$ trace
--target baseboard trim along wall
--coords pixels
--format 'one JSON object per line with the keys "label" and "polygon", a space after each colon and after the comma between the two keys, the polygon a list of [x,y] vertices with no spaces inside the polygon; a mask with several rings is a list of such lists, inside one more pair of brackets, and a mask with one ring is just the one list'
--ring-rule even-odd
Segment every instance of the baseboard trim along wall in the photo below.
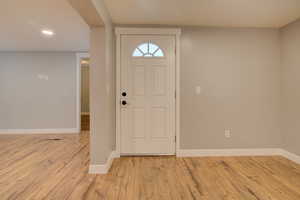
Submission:
{"label": "baseboard trim along wall", "polygon": [[202,149],[184,150],[182,149],[178,151],[176,156],[179,157],[204,157],[223,156],[273,156],[277,155],[282,156],[299,164],[300,164],[300,156],[297,155],[280,148],[263,148],[261,149]]}
{"label": "baseboard trim along wall", "polygon": [[296,163],[300,164],[300,156],[299,156],[295,154],[290,152],[283,149],[282,148],[281,156],[282,156],[290,160],[295,162]]}
{"label": "baseboard trim along wall", "polygon": [[112,165],[114,158],[121,157],[115,152],[117,151],[113,151],[108,158],[106,163],[101,165],[90,165],[89,168],[89,174],[107,174],[109,171]]}
{"label": "baseboard trim along wall", "polygon": [[0,129],[0,135],[9,134],[71,134],[80,133],[80,130],[77,128],[68,128],[64,129]]}
{"label": "baseboard trim along wall", "polygon": [[[277,155],[282,156],[299,164],[300,164],[300,156],[297,155],[280,148],[264,148],[260,149],[212,149],[186,150],[182,150],[182,149],[178,151],[176,156],[179,157],[202,157],[231,156],[275,156]],[[110,155],[106,163],[102,165],[90,165],[89,169],[89,173],[92,174],[107,174],[109,171],[112,165],[114,158],[121,157],[115,152],[117,151],[113,151]]]}
{"label": "baseboard trim along wall", "polygon": [[200,157],[219,156],[254,156],[273,155],[278,155],[282,152],[280,148],[263,148],[261,149],[202,149],[184,150],[182,149],[177,152],[177,157]]}

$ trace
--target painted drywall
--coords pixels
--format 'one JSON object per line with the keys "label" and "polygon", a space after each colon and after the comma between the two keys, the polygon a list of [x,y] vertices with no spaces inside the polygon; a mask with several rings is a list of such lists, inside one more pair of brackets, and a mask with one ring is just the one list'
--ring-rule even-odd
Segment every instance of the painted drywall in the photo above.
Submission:
{"label": "painted drywall", "polygon": [[282,63],[282,121],[283,123],[281,132],[283,137],[284,148],[289,151],[296,154],[300,155],[300,125],[299,121],[300,117],[300,92],[299,88],[300,82],[300,20],[297,21],[281,29],[281,41]]}
{"label": "painted drywall", "polygon": [[[182,31],[181,44],[181,92],[180,96],[181,100],[181,135],[180,140],[182,149],[212,149],[235,148],[259,148],[278,147],[281,145],[280,124],[280,44],[279,31],[275,29],[209,28],[184,28]],[[225,130],[231,130],[231,139],[224,136]],[[196,86],[200,86],[201,92],[198,96],[196,91]]]}
{"label": "painted drywall", "polygon": [[98,28],[92,28],[91,31],[90,60],[91,58],[90,67],[90,105],[91,127],[91,165],[98,165],[105,164],[115,145],[115,119],[114,115],[115,111],[115,103],[114,76],[112,62],[112,30],[106,30],[109,29],[100,27]]}
{"label": "painted drywall", "polygon": [[106,62],[107,68],[107,80],[106,78],[107,84],[106,82],[108,89],[108,99],[109,105],[108,103],[109,116],[108,114],[109,124],[110,143],[111,145],[113,150],[115,150],[116,144],[116,88],[116,70],[114,66],[115,66],[115,51],[116,53],[115,44],[115,37],[114,30],[112,26],[107,25],[105,28],[106,30],[106,39],[107,55],[106,53],[107,60],[107,64]]}
{"label": "painted drywall", "polygon": [[68,1],[72,7],[76,10],[87,24],[91,27],[103,26],[104,25],[102,19],[94,6],[94,5],[91,0],[68,0]]}
{"label": "painted drywall", "polygon": [[76,128],[76,53],[51,53],[21,52],[17,53],[7,52],[0,52],[0,129],[4,130],[11,129],[63,129]]}
{"label": "painted drywall", "polygon": [[89,113],[90,109],[89,108],[89,80],[89,73],[90,73],[89,69],[89,65],[86,65],[81,67],[81,113]]}

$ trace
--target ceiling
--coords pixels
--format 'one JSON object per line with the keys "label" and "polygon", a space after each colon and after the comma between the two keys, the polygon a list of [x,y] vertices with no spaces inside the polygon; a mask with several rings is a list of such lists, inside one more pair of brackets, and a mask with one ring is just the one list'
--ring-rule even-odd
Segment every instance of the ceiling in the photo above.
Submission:
{"label": "ceiling", "polygon": [[[1,13],[0,22],[1,26],[0,37],[0,51],[86,51],[89,47],[89,28],[88,26],[77,12],[71,6],[67,0],[1,0],[0,13]],[[49,29],[54,31],[56,34],[52,37],[46,37],[40,33],[42,29]]]}
{"label": "ceiling", "polygon": [[[104,0],[104,1],[114,24],[129,24],[127,25],[142,24],[196,26],[244,27],[272,27],[277,28],[285,25],[300,18],[300,0]],[[90,0],[1,0],[0,13],[1,13],[0,22],[1,27],[0,36],[0,51],[87,51],[89,47],[89,26],[98,26],[104,24],[97,13]],[[40,33],[42,29],[49,29],[55,32],[54,37],[46,37]]]}
{"label": "ceiling", "polygon": [[146,24],[169,25],[202,26],[241,27],[281,27],[299,18],[300,16],[300,0],[104,0],[112,18],[113,22],[117,24]]}
{"label": "ceiling", "polygon": [[68,0],[68,1],[71,5],[81,16],[87,24],[91,27],[96,27],[103,26],[104,24],[104,23],[91,0]]}

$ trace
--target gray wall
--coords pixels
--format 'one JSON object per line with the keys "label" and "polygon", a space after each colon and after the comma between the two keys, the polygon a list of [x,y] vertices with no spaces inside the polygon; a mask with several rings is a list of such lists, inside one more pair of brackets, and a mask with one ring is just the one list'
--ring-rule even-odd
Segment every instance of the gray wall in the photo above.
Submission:
{"label": "gray wall", "polygon": [[89,69],[89,65],[86,65],[81,67],[81,112],[85,113],[89,113],[90,109],[89,108],[89,99],[90,95],[89,88],[89,80],[90,82],[89,75],[90,71]]}
{"label": "gray wall", "polygon": [[[182,32],[181,45],[181,149],[190,149],[251,148],[258,148],[279,147],[281,144],[280,123],[280,52],[279,31],[275,29],[201,28],[184,28]],[[226,139],[223,132],[227,129],[231,130],[232,138]],[[195,86],[201,86],[202,91],[200,95],[195,94]]]}
{"label": "gray wall", "polygon": [[[284,28],[281,33],[282,39],[280,41],[280,32],[276,29],[193,28],[183,28],[181,43],[181,149],[257,148],[280,147],[284,140],[284,148],[294,153],[299,153],[299,136],[298,131],[300,127],[297,122],[299,110],[300,94],[297,89],[300,82],[298,73],[300,45],[299,36],[300,30],[298,22]],[[76,128],[76,57],[74,53],[0,53],[0,129],[31,129]],[[102,28],[91,28],[90,98],[91,116],[91,164],[104,164],[115,146],[115,73],[111,59],[113,55],[112,31]],[[232,137],[228,139],[224,137],[225,128],[231,130]],[[201,94],[196,96],[195,89],[196,85],[201,87]],[[285,122],[280,135],[281,121]],[[49,80],[44,80],[43,75],[48,75]],[[42,75],[42,79],[38,78],[38,74]]]}
{"label": "gray wall", "polygon": [[296,154],[300,155],[300,88],[299,90],[300,84],[300,19],[298,21],[287,26],[282,29],[281,32],[282,42],[281,40],[282,58],[282,120],[283,124],[282,129],[284,148],[289,151]]}
{"label": "gray wall", "polygon": [[112,36],[113,34],[111,30],[107,28],[92,28],[91,31],[90,59],[91,57],[90,72],[90,101],[91,133],[90,142],[91,140],[91,164],[95,165],[104,164],[113,150],[115,145],[115,101],[114,72],[112,64],[112,58],[113,54],[112,49]]}
{"label": "gray wall", "polygon": [[[76,53],[8,53],[0,52],[0,129],[49,129],[72,128],[76,128]],[[45,79],[48,75],[48,80]]]}

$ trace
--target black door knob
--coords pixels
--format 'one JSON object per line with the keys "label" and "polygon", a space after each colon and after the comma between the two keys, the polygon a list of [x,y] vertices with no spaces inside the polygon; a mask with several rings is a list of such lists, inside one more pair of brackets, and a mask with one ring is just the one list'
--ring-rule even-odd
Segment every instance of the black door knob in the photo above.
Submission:
{"label": "black door knob", "polygon": [[127,103],[124,99],[121,103],[123,104],[121,105],[127,105]]}
{"label": "black door knob", "polygon": [[128,95],[127,94],[126,92],[122,92],[122,96],[124,97]]}

